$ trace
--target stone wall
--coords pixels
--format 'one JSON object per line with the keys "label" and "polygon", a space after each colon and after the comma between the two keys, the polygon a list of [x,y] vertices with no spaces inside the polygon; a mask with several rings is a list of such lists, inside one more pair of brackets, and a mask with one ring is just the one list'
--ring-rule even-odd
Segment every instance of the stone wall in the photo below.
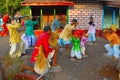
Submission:
{"label": "stone wall", "polygon": [[91,15],[93,15],[94,20],[96,25],[96,29],[99,30],[101,30],[102,26],[102,6],[100,2],[98,2],[90,0],[74,0],[74,6],[73,7],[69,7],[69,21],[70,23],[72,19],[75,18],[78,20],[79,25],[76,27],[79,29],[83,29],[84,30],[88,29],[88,24],[90,16]]}

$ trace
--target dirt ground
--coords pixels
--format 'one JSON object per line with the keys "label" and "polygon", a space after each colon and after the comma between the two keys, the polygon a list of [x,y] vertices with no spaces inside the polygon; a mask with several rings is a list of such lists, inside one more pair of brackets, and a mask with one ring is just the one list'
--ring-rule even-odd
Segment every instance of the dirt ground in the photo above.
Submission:
{"label": "dirt ground", "polygon": [[[106,53],[106,51],[104,47],[104,44],[108,43],[107,42],[107,41],[99,37],[97,37],[96,43],[98,44],[96,45],[86,45],[86,54],[89,56],[86,58],[82,58],[84,59],[78,62],[76,61],[71,61],[69,58],[70,53],[66,54],[65,55],[65,51],[64,48],[60,48],[58,53],[57,60],[58,63],[62,69],[62,71],[60,72],[49,72],[44,76],[45,80],[103,80],[105,79],[101,76],[100,76],[99,72],[102,66],[109,63],[116,64],[118,63],[118,61],[112,60],[112,59],[102,55],[104,53]],[[10,47],[8,42],[9,42],[8,38],[10,37],[8,36],[4,37],[0,37],[0,55],[3,55],[9,52]],[[32,50],[26,50],[26,51],[28,58],[28,62],[29,60],[29,58],[31,54]],[[19,32],[21,36],[22,33],[23,32]],[[70,44],[69,49],[71,49],[71,45]]]}

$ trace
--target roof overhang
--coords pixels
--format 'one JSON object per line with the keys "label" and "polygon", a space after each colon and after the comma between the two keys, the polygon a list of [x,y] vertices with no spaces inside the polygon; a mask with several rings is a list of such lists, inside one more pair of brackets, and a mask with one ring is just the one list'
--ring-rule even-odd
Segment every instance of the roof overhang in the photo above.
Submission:
{"label": "roof overhang", "polygon": [[70,1],[66,2],[68,1],[55,2],[24,2],[26,1],[20,3],[22,4],[20,5],[25,6],[73,6],[74,4],[74,2]]}
{"label": "roof overhang", "polygon": [[107,5],[111,7],[115,7],[120,8],[120,1],[118,2],[106,2]]}
{"label": "roof overhang", "polygon": [[103,2],[107,5],[107,6],[120,8],[120,0],[97,0]]}

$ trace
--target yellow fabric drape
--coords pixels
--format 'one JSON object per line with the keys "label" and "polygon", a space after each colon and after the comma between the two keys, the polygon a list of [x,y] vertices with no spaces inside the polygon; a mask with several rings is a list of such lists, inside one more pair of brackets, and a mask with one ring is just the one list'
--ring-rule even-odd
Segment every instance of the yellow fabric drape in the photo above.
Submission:
{"label": "yellow fabric drape", "polygon": [[45,58],[42,46],[38,46],[40,47],[34,47],[39,49],[39,55],[38,53],[35,57],[35,65],[37,65],[40,69],[44,69],[46,62],[46,58]]}
{"label": "yellow fabric drape", "polygon": [[50,46],[55,47],[57,45],[57,41],[60,33],[57,29],[56,31],[51,33],[49,39],[49,41],[48,42]]}

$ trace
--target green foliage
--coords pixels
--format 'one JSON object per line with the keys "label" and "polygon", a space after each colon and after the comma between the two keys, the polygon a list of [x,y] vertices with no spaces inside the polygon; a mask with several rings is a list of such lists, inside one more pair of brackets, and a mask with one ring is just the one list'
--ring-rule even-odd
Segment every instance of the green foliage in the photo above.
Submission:
{"label": "green foliage", "polygon": [[6,6],[5,4],[5,0],[0,0],[0,13],[5,13],[6,9],[5,5]]}
{"label": "green foliage", "polygon": [[[21,6],[21,2],[25,0],[0,0],[0,13],[6,13],[7,10],[9,14],[10,13],[12,15],[13,15],[22,8],[24,7]],[[7,1],[7,2],[6,3],[6,1]]]}
{"label": "green foliage", "polygon": [[20,9],[20,13],[22,16],[29,15],[30,17],[30,8],[29,7],[25,7]]}

